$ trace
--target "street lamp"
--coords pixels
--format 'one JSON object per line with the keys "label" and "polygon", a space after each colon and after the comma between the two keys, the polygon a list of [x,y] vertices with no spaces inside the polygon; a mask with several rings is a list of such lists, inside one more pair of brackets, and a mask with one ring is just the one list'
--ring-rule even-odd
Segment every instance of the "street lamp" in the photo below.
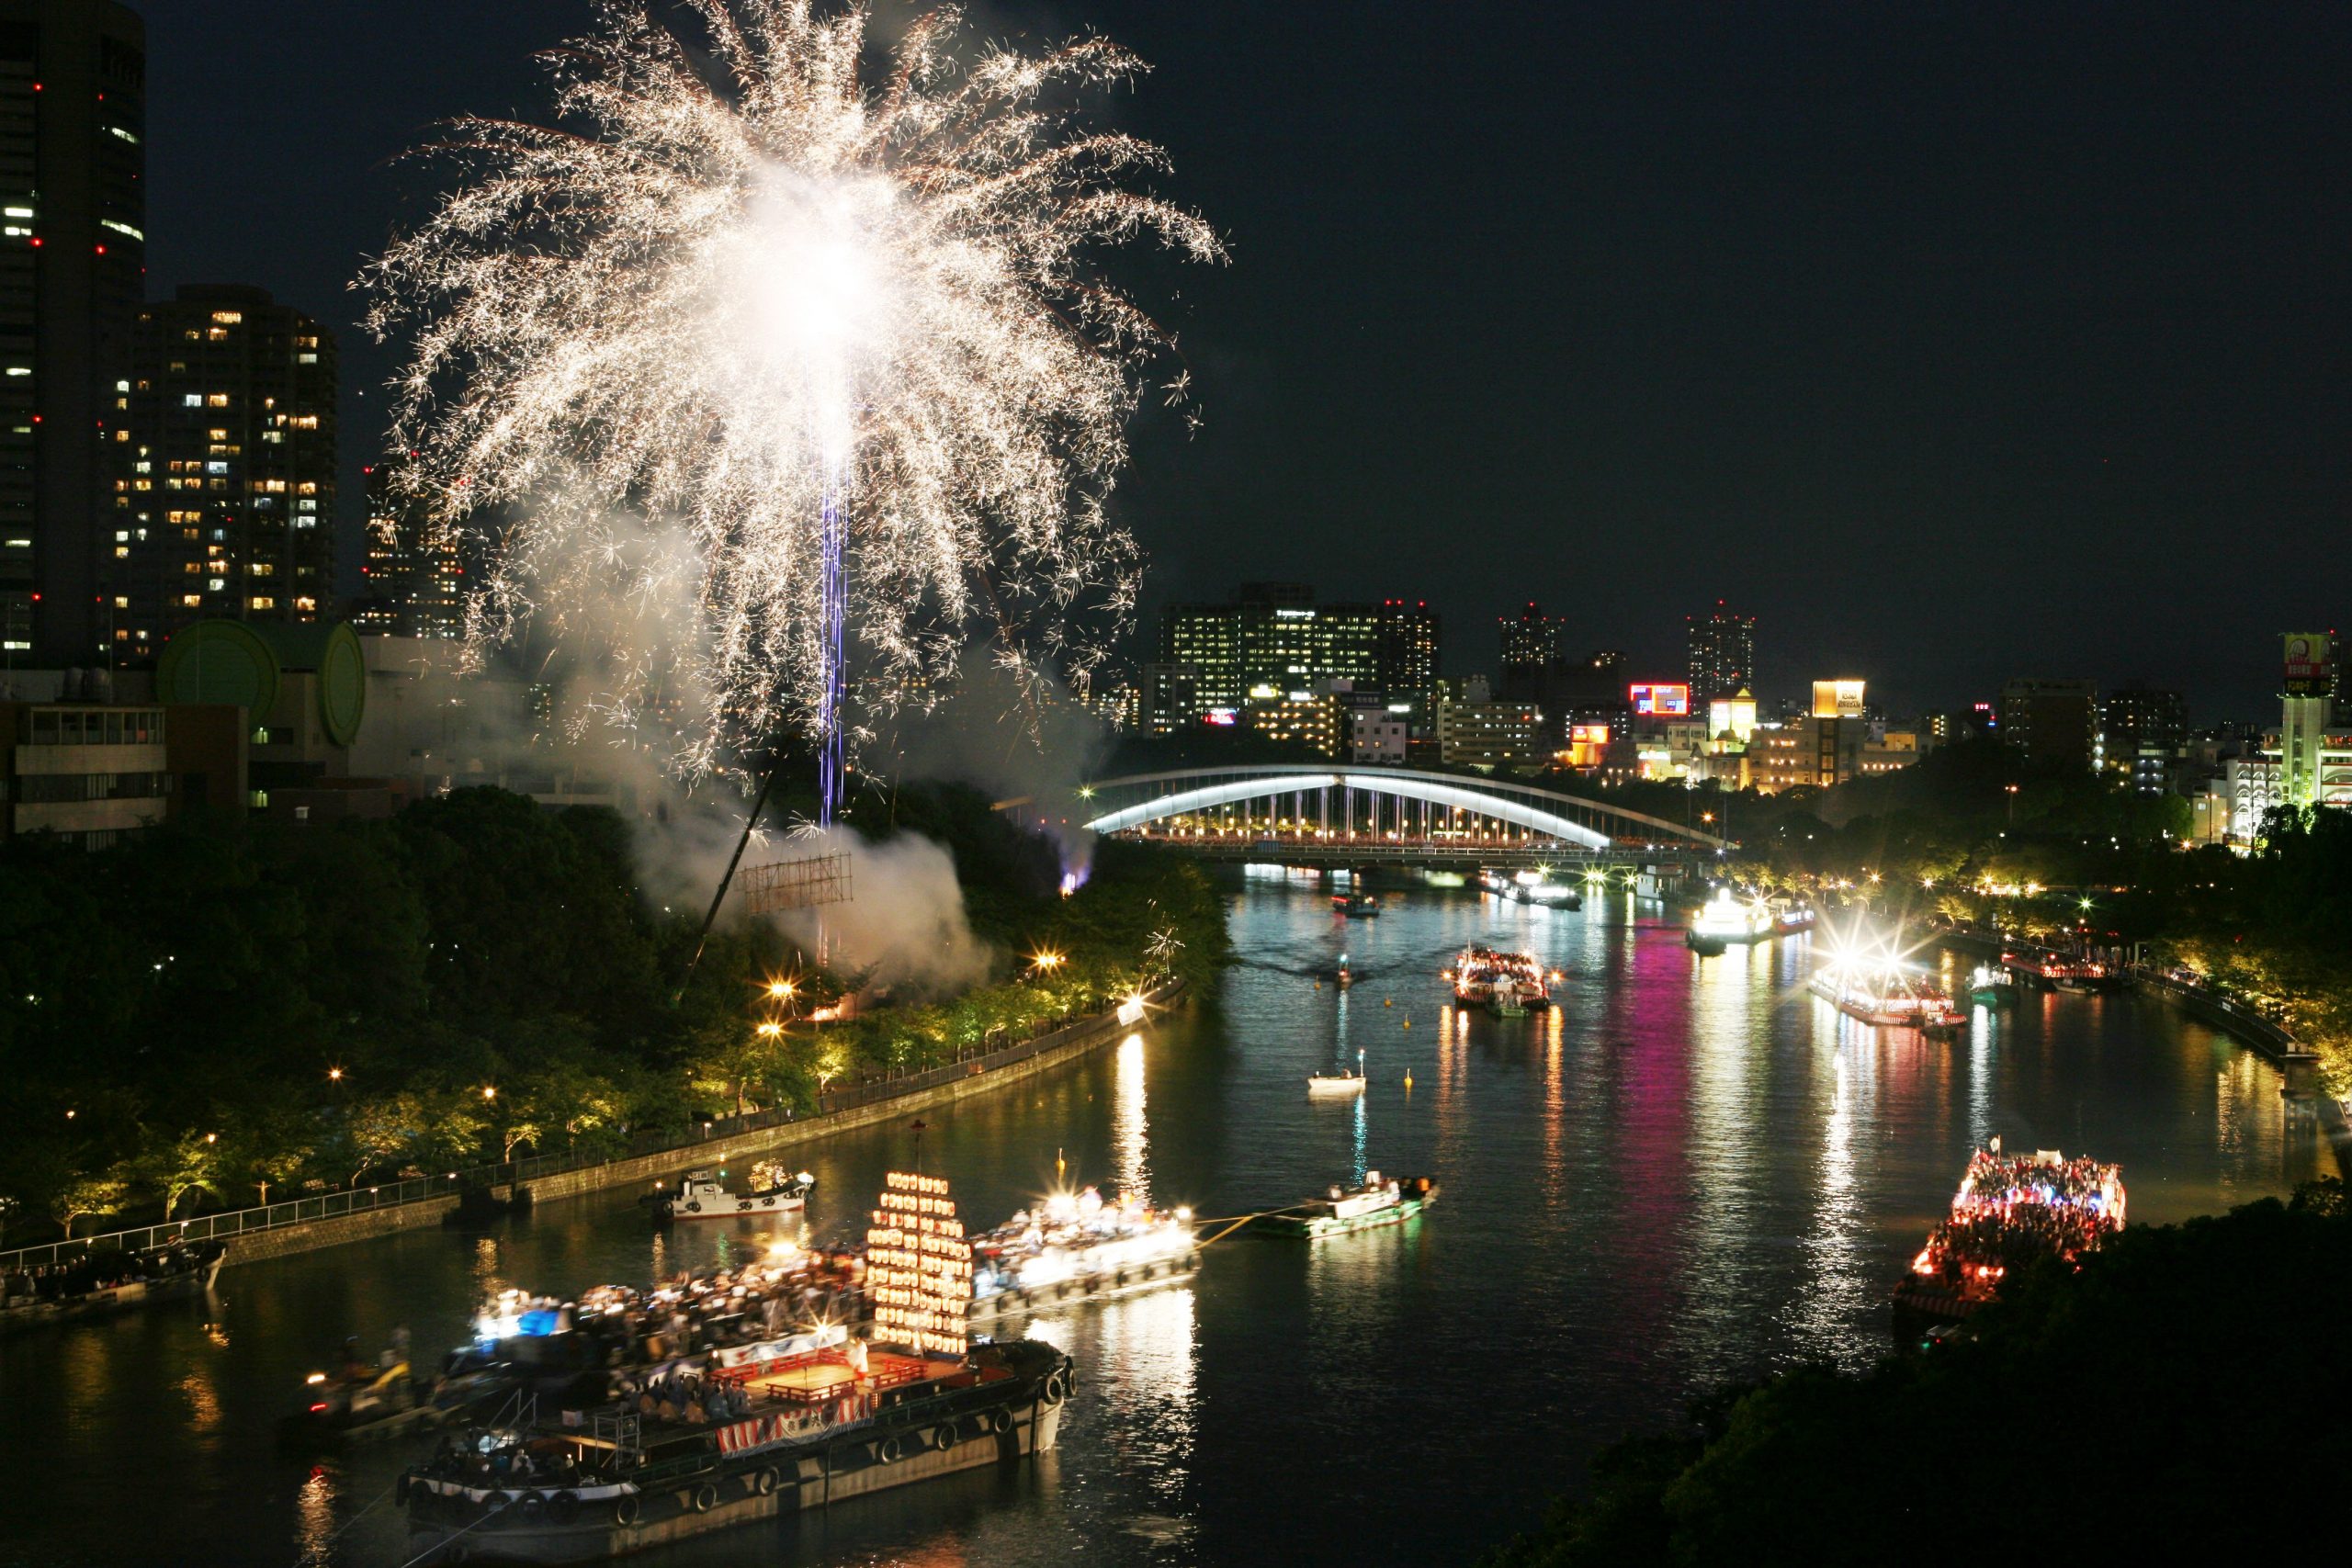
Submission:
{"label": "street lamp", "polygon": [[795,983],[787,979],[776,979],[771,981],[767,988],[770,997],[779,1000],[788,999],[795,995],[796,987]]}
{"label": "street lamp", "polygon": [[481,1091],[482,1098],[487,1102],[495,1100],[497,1090],[493,1086],[484,1086]]}

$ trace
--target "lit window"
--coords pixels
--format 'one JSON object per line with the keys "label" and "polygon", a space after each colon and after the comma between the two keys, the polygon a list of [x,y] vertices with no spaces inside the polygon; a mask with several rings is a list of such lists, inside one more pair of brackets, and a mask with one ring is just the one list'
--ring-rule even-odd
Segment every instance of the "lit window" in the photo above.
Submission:
{"label": "lit window", "polygon": [[255,610],[269,610],[275,607],[275,599],[266,595],[259,595],[251,597],[250,607]]}
{"label": "lit window", "polygon": [[242,324],[243,320],[242,312],[233,310],[217,310],[211,314],[211,320],[215,324],[229,325]]}
{"label": "lit window", "polygon": [[201,606],[201,596],[197,594],[187,594],[182,597],[180,602],[183,607],[196,608]]}
{"label": "lit window", "polygon": [[214,408],[227,408],[230,404],[230,394],[217,392],[209,395],[206,400],[206,405]]}
{"label": "lit window", "polygon": [[199,408],[204,406],[204,400],[201,394],[194,393],[188,393],[184,396],[183,406],[192,408]]}
{"label": "lit window", "polygon": [[316,365],[319,361],[319,355],[306,352],[298,355],[298,363],[304,365]]}

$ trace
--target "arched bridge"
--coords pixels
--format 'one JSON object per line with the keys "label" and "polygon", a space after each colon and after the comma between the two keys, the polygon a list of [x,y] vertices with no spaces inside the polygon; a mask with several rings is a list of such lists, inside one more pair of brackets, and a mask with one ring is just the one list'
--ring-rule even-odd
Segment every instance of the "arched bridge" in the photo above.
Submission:
{"label": "arched bridge", "polygon": [[1398,768],[1260,764],[1136,774],[1099,780],[1082,788],[1071,818],[1094,831],[1165,839],[1211,853],[1241,858],[1272,855],[1295,861],[1505,863],[1520,861],[1620,861],[1710,853],[1727,847],[1726,840],[1688,825],[1525,783]]}

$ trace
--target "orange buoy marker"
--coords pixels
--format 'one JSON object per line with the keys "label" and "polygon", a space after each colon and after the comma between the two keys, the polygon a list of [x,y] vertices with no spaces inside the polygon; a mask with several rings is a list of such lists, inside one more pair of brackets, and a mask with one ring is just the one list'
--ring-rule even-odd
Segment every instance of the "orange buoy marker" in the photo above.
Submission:
{"label": "orange buoy marker", "polygon": [[1406,1019],[1403,1023],[1403,1027],[1406,1029],[1410,1029],[1410,1019]]}
{"label": "orange buoy marker", "polygon": [[1384,1007],[1393,1007],[1393,998],[1384,998]]}
{"label": "orange buoy marker", "polygon": [[1408,1067],[1405,1073],[1404,1087],[1408,1092],[1413,1086],[1413,1078]]}

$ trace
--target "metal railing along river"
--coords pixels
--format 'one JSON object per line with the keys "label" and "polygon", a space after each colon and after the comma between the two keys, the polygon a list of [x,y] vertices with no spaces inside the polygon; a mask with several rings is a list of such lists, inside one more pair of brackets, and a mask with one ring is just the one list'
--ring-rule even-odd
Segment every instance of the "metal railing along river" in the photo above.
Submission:
{"label": "metal railing along river", "polygon": [[[622,1145],[582,1154],[550,1154],[329,1191],[264,1205],[199,1215],[0,1252],[0,1271],[59,1262],[94,1251],[135,1251],[197,1241],[216,1240],[455,1196],[468,1190],[522,1184],[573,1170],[663,1153],[685,1154],[708,1142],[792,1123],[799,1119],[791,1108],[780,1108],[696,1122],[684,1133],[668,1127],[639,1132]],[[910,1072],[894,1070],[820,1092],[813,1119],[929,1090],[1030,1058],[1086,1030],[1126,1021],[1126,1006],[1110,1011],[1053,1021],[1012,1045],[983,1043],[959,1051],[946,1064]],[[1170,980],[1143,998],[1157,1006],[1180,991],[1182,983]]]}

